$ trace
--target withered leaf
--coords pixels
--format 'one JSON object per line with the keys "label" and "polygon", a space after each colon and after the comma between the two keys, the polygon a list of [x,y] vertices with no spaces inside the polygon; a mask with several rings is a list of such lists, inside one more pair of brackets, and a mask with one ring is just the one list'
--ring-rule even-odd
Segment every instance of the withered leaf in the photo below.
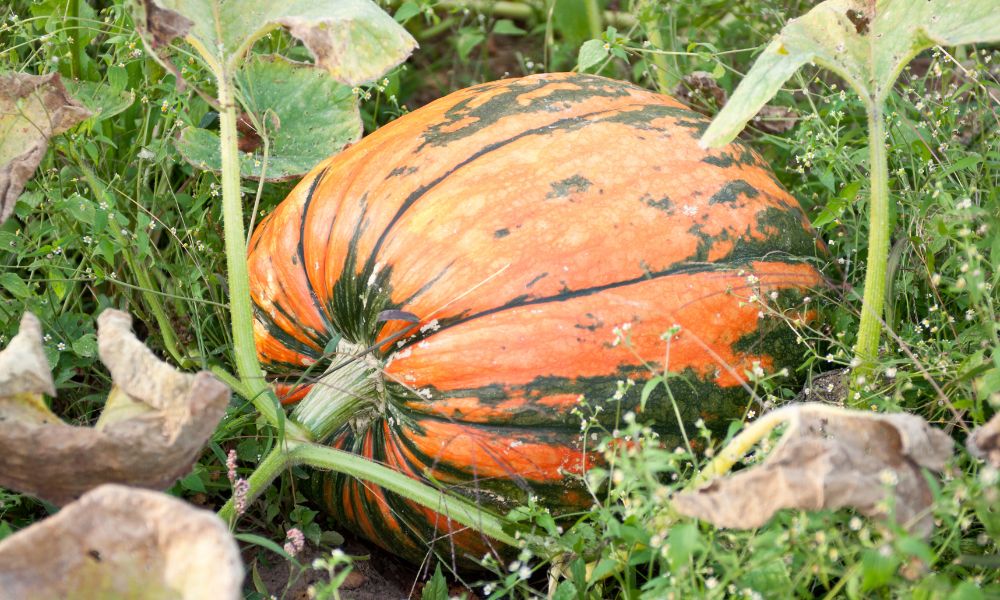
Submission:
{"label": "withered leaf", "polygon": [[0,541],[0,596],[7,598],[104,600],[110,598],[221,600],[240,598],[243,574],[239,550],[226,525],[212,512],[196,508],[162,493],[110,484],[92,490],[54,515]]}
{"label": "withered leaf", "polygon": [[751,121],[754,127],[767,133],[778,134],[786,132],[792,129],[797,122],[798,114],[792,109],[787,107],[779,106],[765,105]]}
{"label": "withered leaf", "polygon": [[21,73],[0,74],[0,224],[8,218],[26,183],[34,173],[46,151],[49,138],[59,134],[89,117],[91,113],[67,93],[59,75],[55,73],[39,76]]}
{"label": "withered leaf", "polygon": [[985,460],[995,467],[1000,468],[1000,412],[991,418],[988,422],[981,427],[977,428],[967,440],[967,447],[972,454],[977,457]]}
{"label": "withered leaf", "polygon": [[703,71],[695,71],[687,75],[675,86],[674,95],[682,102],[697,111],[707,115],[711,115],[726,104],[728,98],[725,90],[721,88],[716,80],[710,73]]}
{"label": "withered leaf", "polygon": [[789,508],[813,510],[853,507],[866,516],[885,516],[888,485],[894,492],[896,520],[920,534],[928,535],[933,523],[929,510],[932,503],[931,491],[921,469],[941,471],[952,454],[952,440],[947,434],[928,425],[922,418],[908,414],[876,414],[837,408],[820,404],[802,404],[779,409],[787,413],[787,429],[775,448],[762,464],[711,482],[703,488],[679,494],[673,500],[674,507],[681,514],[706,520],[719,527],[754,528],[765,524],[778,509]]}
{"label": "withered leaf", "polygon": [[26,326],[0,355],[0,454],[0,485],[34,495],[58,505],[67,504],[102,483],[124,483],[163,490],[188,471],[225,411],[230,390],[208,372],[184,375],[156,358],[131,332],[129,315],[109,308],[98,318],[98,349],[102,361],[108,367],[114,384],[104,410],[94,427],[72,426],[61,421],[46,408],[41,393],[52,394],[51,378],[43,377],[47,367],[41,348],[41,332],[34,317],[27,315],[22,322]]}

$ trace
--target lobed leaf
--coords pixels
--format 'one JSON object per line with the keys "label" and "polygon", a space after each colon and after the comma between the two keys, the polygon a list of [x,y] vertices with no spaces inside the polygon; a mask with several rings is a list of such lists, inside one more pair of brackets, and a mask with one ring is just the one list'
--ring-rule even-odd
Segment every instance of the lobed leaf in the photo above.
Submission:
{"label": "lobed leaf", "polygon": [[130,4],[141,36],[154,49],[182,36],[207,58],[213,68],[235,71],[254,42],[275,28],[283,27],[303,42],[315,58],[316,65],[326,70],[337,80],[350,85],[356,85],[377,78],[407,58],[418,45],[411,35],[370,0],[291,0],[280,2],[257,0],[131,0]]}
{"label": "lobed leaf", "polygon": [[[240,154],[241,177],[279,181],[297,178],[311,170],[315,165],[361,138],[363,127],[357,102],[350,88],[337,82],[326,74],[308,65],[292,62],[279,56],[254,56],[237,75],[237,82],[241,91],[245,109],[254,114],[258,122],[263,124],[270,144],[266,164],[262,146]],[[188,126],[177,141],[177,147],[186,160],[198,168],[221,172],[220,143],[218,132]]]}
{"label": "lobed leaf", "polygon": [[702,147],[719,147],[732,140],[746,124],[799,68],[808,63],[815,63],[838,74],[869,104],[881,105],[903,67],[919,52],[935,45],[956,45],[1000,40],[1000,0],[841,0],[825,0],[801,17],[791,20],[765,49],[734,93],[728,104],[716,117],[700,139]]}

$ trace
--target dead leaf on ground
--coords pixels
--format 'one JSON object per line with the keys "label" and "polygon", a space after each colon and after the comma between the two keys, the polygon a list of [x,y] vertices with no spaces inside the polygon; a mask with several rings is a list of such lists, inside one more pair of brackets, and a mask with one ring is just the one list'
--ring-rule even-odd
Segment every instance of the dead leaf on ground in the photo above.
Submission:
{"label": "dead leaf on ground", "polygon": [[711,116],[726,104],[728,96],[725,90],[721,88],[716,80],[710,73],[703,71],[695,71],[687,75],[675,86],[674,93],[675,97],[695,111]]}
{"label": "dead leaf on ground", "polygon": [[89,117],[91,113],[67,93],[58,73],[39,76],[21,73],[0,74],[0,224],[8,218],[27,181],[31,178],[46,152],[49,138],[59,134]]}
{"label": "dead leaf on ground", "polygon": [[108,308],[98,318],[98,354],[111,373],[113,386],[101,415],[94,427],[74,426],[64,423],[46,407],[41,394],[54,395],[51,377],[42,349],[41,329],[35,316],[25,314],[19,333],[0,354],[0,457],[0,485],[43,498],[57,505],[67,504],[102,483],[119,483],[164,490],[188,472],[223,415],[230,395],[227,387],[208,372],[184,375],[155,357],[131,332],[131,318],[125,313]]}
{"label": "dead leaf on ground", "polygon": [[896,520],[925,536],[932,528],[932,495],[921,469],[941,471],[952,454],[952,440],[947,434],[928,425],[922,418],[908,414],[878,414],[836,408],[820,404],[802,404],[779,409],[788,413],[786,431],[772,453],[760,465],[711,482],[703,488],[679,494],[672,502],[680,514],[705,520],[719,527],[738,528],[756,528],[766,523],[776,511],[785,508],[813,510],[853,507],[866,516],[885,516],[888,485],[894,490]]}
{"label": "dead leaf on ground", "polygon": [[985,460],[995,467],[1000,468],[1000,413],[998,413],[985,424],[974,431],[967,441],[967,446],[970,452],[975,456]]}
{"label": "dead leaf on ground", "polygon": [[767,133],[778,134],[786,132],[792,129],[797,122],[798,114],[791,108],[780,106],[765,105],[751,121],[752,125],[759,130]]}
{"label": "dead leaf on ground", "polygon": [[244,573],[237,545],[225,524],[214,513],[193,507],[166,494],[109,484],[90,491],[55,515],[7,537],[0,544],[0,595],[7,598],[104,600],[110,598],[221,600],[240,598]]}

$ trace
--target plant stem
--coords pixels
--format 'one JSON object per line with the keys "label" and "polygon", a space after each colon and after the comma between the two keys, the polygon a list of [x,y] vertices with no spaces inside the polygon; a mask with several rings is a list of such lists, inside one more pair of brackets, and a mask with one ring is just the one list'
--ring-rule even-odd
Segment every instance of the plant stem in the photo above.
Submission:
{"label": "plant stem", "polygon": [[598,4],[597,0],[584,0],[586,13],[591,39],[599,39],[604,30],[602,23],[602,12]]}
{"label": "plant stem", "polygon": [[[657,12],[657,5],[647,0],[643,0],[637,9],[640,16],[641,24],[654,51],[660,51],[666,49],[660,26],[660,22]],[[669,94],[672,88],[669,74],[670,72],[666,56],[658,52],[653,52],[651,56],[654,67],[656,84],[660,93]]]}
{"label": "plant stem", "polygon": [[315,440],[323,441],[350,420],[375,411],[381,414],[386,410],[383,396],[379,389],[382,384],[379,373],[381,366],[370,354],[365,354],[363,346],[356,345],[341,339],[328,369],[312,386],[306,397],[296,403],[291,417],[308,430]]}
{"label": "plant stem", "polygon": [[[180,351],[173,326],[156,292],[158,291],[149,272],[138,264],[134,256],[127,249],[123,255],[131,271],[137,279],[142,297],[157,323],[158,332],[164,348],[180,368],[189,368],[195,365],[194,361]],[[70,152],[84,178],[97,200],[107,202],[109,206],[114,206],[113,198],[101,181],[89,166],[73,151],[73,146],[69,146]],[[120,232],[117,227],[108,227],[112,234],[122,248],[129,248],[130,244]]]}
{"label": "plant stem", "polygon": [[79,3],[84,0],[69,0],[68,5],[68,19],[72,24],[74,28],[70,29],[72,38],[71,47],[71,73],[73,77],[81,79],[83,78],[81,62],[80,56],[82,52],[82,46],[80,38],[82,34],[82,30],[79,15]]}
{"label": "plant stem", "polygon": [[473,528],[496,540],[515,547],[517,540],[504,531],[505,519],[478,506],[472,501],[436,489],[387,467],[348,452],[311,443],[297,446],[292,452],[296,464],[304,464],[345,474],[373,483],[385,489],[429,508],[463,525]]}
{"label": "plant stem", "polygon": [[743,458],[750,449],[779,425],[787,420],[789,411],[785,409],[778,409],[765,414],[740,433],[707,465],[691,480],[688,488],[693,489],[707,482],[716,477],[726,474],[736,462]]}
{"label": "plant stem", "polygon": [[246,396],[271,425],[279,429],[284,425],[288,434],[299,439],[312,439],[306,431],[292,422],[287,422],[276,398],[267,383],[257,357],[252,326],[252,313],[246,252],[246,238],[243,219],[239,160],[237,142],[237,114],[233,91],[234,81],[228,68],[224,65],[215,72],[218,85],[221,165],[224,234],[230,302],[230,310],[234,358],[238,374],[247,392]]}
{"label": "plant stem", "polygon": [[[504,531],[506,520],[478,506],[469,500],[445,493],[387,467],[351,453],[312,443],[298,442],[289,442],[283,446],[277,446],[261,462],[247,480],[249,486],[244,501],[248,504],[258,497],[269,484],[285,469],[298,465],[305,465],[348,475],[370,482],[398,495],[436,511],[461,524],[475,529],[494,539],[509,545],[516,545],[516,539]],[[219,512],[219,516],[228,523],[232,524],[236,516],[234,502],[231,498]]]}
{"label": "plant stem", "polygon": [[[279,443],[263,458],[248,478],[248,491],[243,500],[246,507],[257,498],[283,470],[291,466],[290,449],[298,442],[290,442],[283,445]],[[232,496],[217,514],[232,530],[238,517],[235,508],[235,496]]]}
{"label": "plant stem", "polygon": [[886,272],[890,233],[889,210],[888,171],[885,137],[885,124],[881,103],[873,100],[868,113],[870,165],[869,240],[861,316],[855,355],[860,362],[854,372],[854,386],[860,376],[866,376],[871,370],[877,356],[881,330],[881,323],[886,291]]}

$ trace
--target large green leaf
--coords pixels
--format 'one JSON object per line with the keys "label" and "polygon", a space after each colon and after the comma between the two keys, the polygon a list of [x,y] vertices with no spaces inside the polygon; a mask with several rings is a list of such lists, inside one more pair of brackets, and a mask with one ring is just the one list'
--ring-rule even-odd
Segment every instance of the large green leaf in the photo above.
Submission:
{"label": "large green leaf", "polygon": [[[319,162],[361,137],[362,124],[355,97],[350,88],[338,83],[325,73],[308,65],[294,63],[280,57],[257,57],[250,60],[236,76],[245,111],[254,115],[263,128],[259,133],[267,137],[269,146],[266,164],[263,144],[249,152],[240,152],[241,176],[259,180],[263,174],[266,181],[277,181],[295,178],[307,172]],[[198,168],[221,171],[221,161],[219,153],[220,141],[217,132],[189,126],[182,133],[177,145],[183,157]]]}
{"label": "large green leaf", "polygon": [[135,22],[144,40],[154,49],[182,36],[209,60],[214,71],[223,68],[234,72],[254,41],[276,28],[283,27],[303,42],[316,59],[316,64],[344,83],[354,85],[377,78],[407,58],[417,44],[411,35],[370,0],[130,0]]}
{"label": "large green leaf", "polygon": [[73,96],[77,100],[92,113],[92,118],[96,121],[102,121],[117,115],[126,110],[133,104],[135,97],[133,92],[125,90],[117,90],[110,86],[99,82],[66,80],[64,83],[66,87]]}
{"label": "large green leaf", "polygon": [[701,145],[714,147],[728,143],[798,69],[808,63],[815,63],[841,75],[869,105],[880,106],[904,66],[919,52],[935,45],[947,46],[1000,40],[1000,0],[826,0],[801,17],[791,20],[763,52],[726,105],[703,135]]}

